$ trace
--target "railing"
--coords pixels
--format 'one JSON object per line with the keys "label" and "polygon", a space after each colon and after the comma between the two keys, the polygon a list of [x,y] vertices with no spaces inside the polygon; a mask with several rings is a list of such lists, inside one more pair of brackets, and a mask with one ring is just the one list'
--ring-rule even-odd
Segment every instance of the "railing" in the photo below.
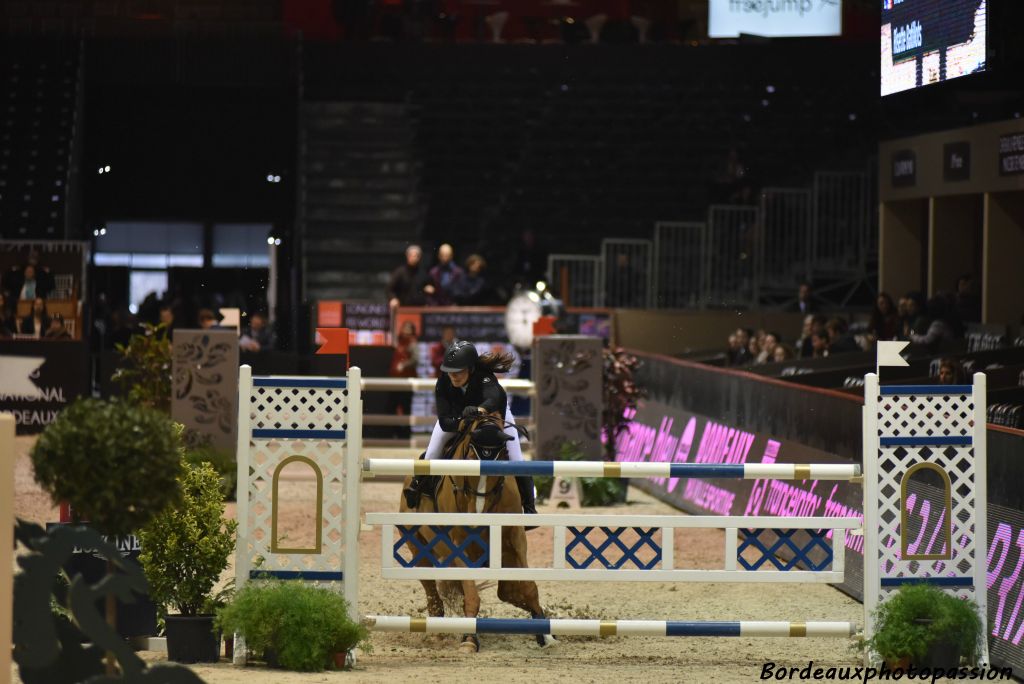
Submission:
{"label": "railing", "polygon": [[707,285],[706,281],[707,227],[706,223],[690,222],[657,222],[654,231],[654,306],[658,308],[697,308],[705,301]]}
{"label": "railing", "polygon": [[603,305],[611,307],[648,308],[652,305],[653,279],[653,243],[649,240],[612,238],[602,240],[601,251],[603,265]]}
{"label": "railing", "polygon": [[561,299],[565,306],[588,307],[598,307],[601,301],[603,264],[601,257],[593,256],[558,254],[551,254],[548,258],[547,277],[551,288]]}
{"label": "railing", "polygon": [[757,300],[757,294],[754,268],[755,252],[758,242],[759,216],[757,207],[725,205],[712,205],[708,212],[708,229],[709,239],[707,258],[707,303],[712,306],[746,306]]}
{"label": "railing", "polygon": [[805,189],[777,188],[764,188],[760,198],[760,230],[758,242],[756,272],[761,298],[765,298],[774,292],[791,297],[802,280],[810,280],[812,267],[811,252],[813,227],[811,192]]}

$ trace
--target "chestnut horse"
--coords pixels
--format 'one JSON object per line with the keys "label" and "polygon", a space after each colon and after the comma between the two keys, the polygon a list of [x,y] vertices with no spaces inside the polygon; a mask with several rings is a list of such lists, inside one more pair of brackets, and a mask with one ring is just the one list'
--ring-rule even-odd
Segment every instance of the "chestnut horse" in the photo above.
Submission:
{"label": "chestnut horse", "polygon": [[[409,508],[403,496],[400,502],[400,512],[483,513],[522,513],[522,504],[513,476],[442,476],[433,499],[424,496],[415,510]],[[508,460],[506,441],[514,439],[503,432],[505,422],[501,416],[491,414],[472,420],[464,420],[456,437],[451,440],[446,451],[452,460]],[[480,605],[480,595],[475,581],[421,580],[427,599],[428,615],[442,618],[445,612],[442,596],[461,598],[463,617],[477,617]],[[527,611],[534,618],[545,619],[535,581],[498,581],[497,593],[500,600]],[[527,568],[527,541],[523,527],[503,527],[501,543],[502,567]],[[459,646],[460,651],[470,653],[479,651],[479,641],[474,634],[465,634]],[[437,534],[428,526],[420,526],[416,534],[421,544],[428,545]],[[434,558],[443,559],[452,552],[442,539],[433,548]],[[460,546],[467,537],[465,528],[450,528],[450,539]],[[475,562],[484,554],[478,544],[471,544],[464,553]],[[554,644],[555,640],[549,635],[536,635],[536,642],[543,647]],[[427,558],[421,558],[417,565],[427,567],[435,565]],[[490,544],[489,530],[485,527],[479,535]],[[453,566],[466,567],[466,563],[460,558],[454,558]],[[415,556],[417,548],[411,541],[406,543]],[[403,486],[408,488],[412,478],[407,478]]]}

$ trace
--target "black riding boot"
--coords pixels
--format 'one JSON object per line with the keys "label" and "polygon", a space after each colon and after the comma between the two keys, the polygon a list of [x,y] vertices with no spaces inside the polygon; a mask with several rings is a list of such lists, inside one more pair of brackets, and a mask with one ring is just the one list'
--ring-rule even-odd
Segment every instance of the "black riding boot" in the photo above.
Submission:
{"label": "black riding boot", "polygon": [[415,475],[411,481],[409,487],[403,490],[406,502],[409,507],[414,509],[418,507],[422,495],[433,495],[434,480],[434,476],[426,475]]}
{"label": "black riding boot", "polygon": [[533,478],[530,476],[516,476],[516,481],[520,496],[524,512],[527,514],[538,514],[535,505],[535,492]]}

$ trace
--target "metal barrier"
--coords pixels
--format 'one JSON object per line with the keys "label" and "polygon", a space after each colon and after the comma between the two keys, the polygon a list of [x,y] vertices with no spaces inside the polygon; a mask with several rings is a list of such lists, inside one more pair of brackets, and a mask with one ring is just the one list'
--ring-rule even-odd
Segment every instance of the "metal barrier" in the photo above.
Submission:
{"label": "metal barrier", "polygon": [[877,241],[872,218],[872,186],[869,174],[858,172],[817,172],[814,176],[813,186],[814,222],[812,257],[815,267],[833,272],[857,274],[863,273],[868,257]]}
{"label": "metal barrier", "polygon": [[652,300],[653,271],[652,267],[653,253],[653,243],[649,240],[609,238],[601,241],[601,256],[603,263],[603,306],[627,308],[650,308]]}
{"label": "metal barrier", "polygon": [[558,254],[551,254],[548,258],[547,276],[550,287],[562,301],[565,306],[596,307],[600,305],[603,265],[601,257],[597,256]]}
{"label": "metal barrier", "polygon": [[707,294],[708,303],[713,306],[749,306],[756,301],[757,293],[754,266],[759,216],[757,207],[725,205],[712,205],[708,211]]}
{"label": "metal barrier", "polygon": [[774,301],[778,296],[791,297],[802,280],[811,280],[812,262],[811,248],[813,241],[812,230],[813,226],[811,192],[805,189],[785,188],[765,188],[760,195],[760,232],[757,244],[756,278],[759,290],[759,299],[768,302]]}
{"label": "metal barrier", "polygon": [[662,222],[655,223],[654,238],[654,284],[654,306],[658,308],[696,308],[703,305],[706,295],[707,224],[695,222]]}

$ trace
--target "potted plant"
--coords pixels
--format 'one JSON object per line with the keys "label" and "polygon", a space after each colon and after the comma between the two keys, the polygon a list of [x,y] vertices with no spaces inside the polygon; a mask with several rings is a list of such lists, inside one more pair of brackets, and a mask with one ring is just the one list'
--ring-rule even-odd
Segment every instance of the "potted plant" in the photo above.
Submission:
{"label": "potted plant", "polygon": [[976,662],[980,641],[984,636],[984,625],[978,614],[978,606],[974,601],[953,596],[938,588],[925,584],[909,584],[903,586],[890,598],[881,604],[874,612],[875,629],[871,638],[860,643],[861,647],[878,654],[890,667],[905,667],[912,662],[916,667],[943,668],[956,668],[964,657],[970,665]]}
{"label": "potted plant", "polygon": [[224,509],[219,475],[209,463],[187,464],[181,466],[181,504],[169,506],[140,531],[141,550],[140,561],[150,586],[150,595],[157,604],[178,611],[165,617],[168,659],[178,662],[217,662],[219,654],[219,641],[213,629],[214,615],[202,612],[234,549],[237,522],[223,519]]}
{"label": "potted plant", "polygon": [[[180,430],[164,413],[127,402],[108,402],[89,398],[77,400],[61,412],[40,436],[30,453],[36,481],[49,493],[54,503],[68,502],[73,520],[86,522],[99,533],[114,536],[132,535],[156,514],[178,499],[180,491],[177,476],[180,469]],[[106,596],[106,623],[116,628],[117,601],[112,593]],[[114,564],[108,561],[107,574],[114,574]],[[113,660],[108,655],[108,673],[113,671]]]}
{"label": "potted plant", "polygon": [[171,371],[172,367],[170,334],[164,324],[155,325],[143,323],[143,334],[132,335],[127,344],[118,344],[116,348],[125,365],[117,369],[112,377],[113,381],[120,385],[131,403],[158,409],[166,414],[170,413],[172,385]]}
{"label": "potted plant", "polygon": [[366,627],[351,620],[348,614],[348,604],[340,594],[330,589],[297,581],[255,580],[246,584],[217,615],[216,626],[225,633],[236,633],[244,637],[248,652],[261,655],[270,664],[295,671],[320,671],[346,661],[349,653],[357,646],[366,652],[370,650],[369,633]]}

